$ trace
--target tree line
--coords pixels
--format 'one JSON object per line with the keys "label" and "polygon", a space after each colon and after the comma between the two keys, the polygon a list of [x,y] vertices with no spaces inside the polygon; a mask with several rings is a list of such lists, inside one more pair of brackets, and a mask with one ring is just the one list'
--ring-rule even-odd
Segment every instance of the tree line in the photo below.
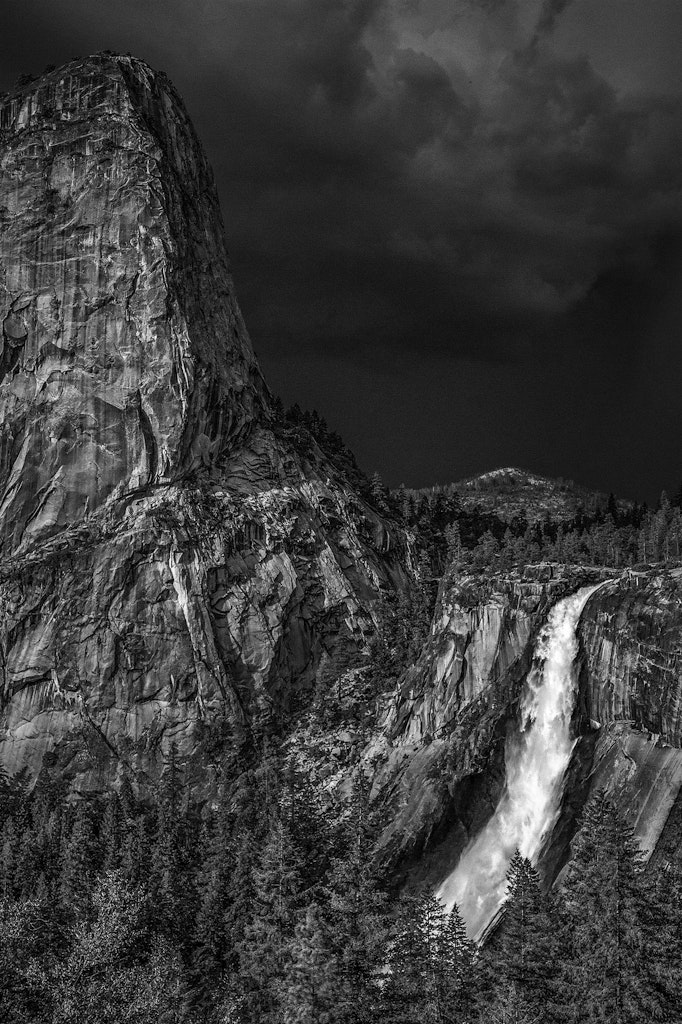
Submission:
{"label": "tree line", "polygon": [[[475,506],[464,506],[456,493],[438,492],[408,492],[403,489],[392,494],[393,508],[407,528],[414,533],[417,545],[427,558],[431,573],[438,578],[447,569],[501,571],[541,561],[620,567],[679,562],[682,557],[682,498],[680,494],[672,502],[664,491],[655,510],[642,505],[619,506],[612,494],[603,505],[586,510],[579,507],[571,518],[554,518],[548,513],[540,518],[506,517]],[[375,490],[382,486],[375,481]]]}
{"label": "tree line", "polygon": [[[285,411],[280,398],[275,398],[273,424],[302,457],[315,465],[323,455],[364,500],[380,513],[413,533],[417,551],[428,576],[437,580],[448,569],[505,571],[517,566],[545,561],[620,567],[677,562],[682,559],[682,485],[671,500],[664,490],[654,510],[645,504],[619,502],[612,493],[605,500],[596,495],[583,506],[579,501],[572,516],[508,516],[502,508],[498,514],[483,505],[464,503],[453,486],[411,490],[402,485],[393,491],[384,485],[378,473],[367,477],[340,436],[331,430],[317,411],[302,410],[297,404]],[[557,480],[559,491],[569,486]],[[504,506],[504,484],[500,502]]]}
{"label": "tree line", "polygon": [[646,870],[630,830],[602,792],[586,807],[564,883],[546,894],[533,867],[517,853],[508,871],[509,897],[503,922],[481,950],[470,941],[456,907],[448,914],[431,891],[395,893],[375,869],[372,850],[380,826],[362,774],[333,813],[296,763],[271,752],[233,788],[200,810],[187,802],[180,769],[172,751],[154,797],[138,798],[126,776],[115,794],[78,799],[43,775],[31,789],[23,777],[0,781],[0,1019],[6,1024],[176,1024],[473,1024],[678,1021],[682,955],[682,877],[678,866],[665,863]]}

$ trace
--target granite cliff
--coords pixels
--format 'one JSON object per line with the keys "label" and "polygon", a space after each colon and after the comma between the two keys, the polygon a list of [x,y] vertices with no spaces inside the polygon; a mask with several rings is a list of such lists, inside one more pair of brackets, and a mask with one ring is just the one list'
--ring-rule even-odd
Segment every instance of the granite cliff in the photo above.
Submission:
{"label": "granite cliff", "polygon": [[555,601],[589,584],[604,582],[588,601],[579,623],[580,691],[573,726],[578,739],[566,780],[563,812],[540,863],[546,879],[555,877],[568,856],[577,816],[588,796],[603,787],[613,794],[633,825],[640,844],[649,854],[665,831],[670,849],[679,847],[679,830],[676,826],[682,771],[680,732],[682,592],[679,576],[654,570],[637,573],[577,566],[539,565],[508,574],[446,578],[443,583],[431,634],[417,663],[405,672],[398,691],[386,706],[382,732],[365,753],[375,767],[374,796],[386,808],[387,822],[377,852],[386,865],[435,882],[443,879],[455,865],[463,848],[488,820],[504,788],[504,739],[516,716],[521,683],[528,672],[538,631]]}
{"label": "granite cliff", "polygon": [[0,537],[6,550],[69,524],[115,494],[173,480],[203,464],[210,465],[247,432],[268,399],[232,289],[219,208],[210,168],[179,97],[168,80],[132,58],[102,56],[72,63],[28,85],[0,103],[0,319],[0,422]]}
{"label": "granite cliff", "polygon": [[0,758],[8,770],[51,768],[80,789],[106,789],[127,766],[142,785],[154,778],[173,743],[198,794],[211,791],[227,748],[238,752],[292,711],[313,683],[322,656],[352,658],[371,635],[383,590],[406,587],[409,558],[405,537],[385,522],[354,488],[342,458],[324,453],[311,435],[295,441],[271,416],[271,405],[233,292],[217,197],[209,166],[179,97],[166,77],[130,57],[100,55],[60,67],[0,102],[0,318],[3,323],[0,474],[0,663],[2,704]]}

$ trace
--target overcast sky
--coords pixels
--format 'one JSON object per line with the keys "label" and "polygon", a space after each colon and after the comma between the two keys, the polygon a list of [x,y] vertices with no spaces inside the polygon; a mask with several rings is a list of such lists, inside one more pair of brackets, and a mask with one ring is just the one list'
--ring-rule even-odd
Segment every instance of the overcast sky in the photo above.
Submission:
{"label": "overcast sky", "polygon": [[0,88],[8,89],[19,75],[105,48],[131,52],[168,73],[185,99],[216,172],[238,294],[266,379],[285,402],[318,409],[349,442],[366,471],[377,469],[388,483],[422,486],[505,465],[516,465],[649,500],[682,482],[682,4],[677,0],[132,0],[3,0],[0,45]]}

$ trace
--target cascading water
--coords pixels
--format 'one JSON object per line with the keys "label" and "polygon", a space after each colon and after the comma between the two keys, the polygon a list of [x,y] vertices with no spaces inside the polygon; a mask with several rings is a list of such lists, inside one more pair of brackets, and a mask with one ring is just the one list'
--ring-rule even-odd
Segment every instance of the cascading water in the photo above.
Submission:
{"label": "cascading water", "polygon": [[521,695],[519,728],[508,738],[505,751],[506,776],[504,792],[494,813],[485,828],[464,851],[455,869],[443,883],[437,894],[450,910],[457,903],[471,937],[480,937],[504,901],[506,893],[506,871],[515,849],[534,862],[559,817],[564,777],[575,743],[571,735],[571,721],[577,689],[577,675],[574,662],[578,651],[576,629],[583,606],[599,585],[584,588],[554,606],[536,644],[533,663]]}

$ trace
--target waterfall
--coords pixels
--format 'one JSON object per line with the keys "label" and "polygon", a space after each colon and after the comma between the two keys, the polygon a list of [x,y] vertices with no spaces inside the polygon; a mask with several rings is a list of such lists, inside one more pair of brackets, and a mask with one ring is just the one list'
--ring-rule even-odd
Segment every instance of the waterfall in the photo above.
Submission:
{"label": "waterfall", "polygon": [[583,589],[557,603],[552,609],[535,646],[533,664],[521,691],[519,725],[508,737],[505,750],[506,779],[504,792],[491,819],[483,830],[465,849],[455,869],[436,893],[449,909],[457,903],[471,937],[479,937],[501,907],[506,895],[506,872],[515,848],[534,863],[560,814],[564,777],[576,741],[571,737],[571,721],[577,689],[576,657],[578,650],[576,630],[581,612],[589,597],[601,584]]}

